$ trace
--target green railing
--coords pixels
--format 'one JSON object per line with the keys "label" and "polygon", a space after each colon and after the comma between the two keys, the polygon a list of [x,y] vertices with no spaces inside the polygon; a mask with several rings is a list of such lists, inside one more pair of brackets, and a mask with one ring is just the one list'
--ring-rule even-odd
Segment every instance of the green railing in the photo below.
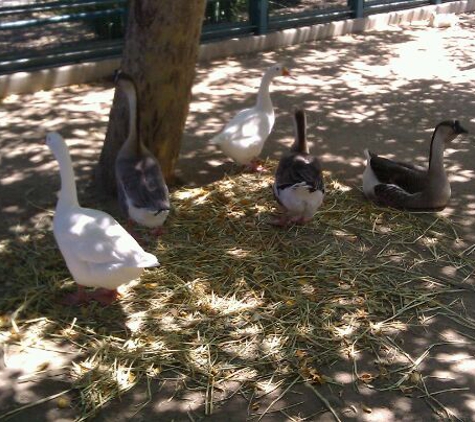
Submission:
{"label": "green railing", "polygon": [[[40,0],[30,0],[29,4],[6,6],[0,6],[0,74],[3,74],[80,62],[117,57],[121,55],[126,22],[126,0],[60,0],[56,1]],[[208,0],[202,34],[202,43],[223,39],[243,36],[264,34],[271,31],[345,19],[363,17],[370,14],[445,2],[441,0],[317,0],[303,3],[299,0]],[[17,0],[18,4],[28,0]]]}

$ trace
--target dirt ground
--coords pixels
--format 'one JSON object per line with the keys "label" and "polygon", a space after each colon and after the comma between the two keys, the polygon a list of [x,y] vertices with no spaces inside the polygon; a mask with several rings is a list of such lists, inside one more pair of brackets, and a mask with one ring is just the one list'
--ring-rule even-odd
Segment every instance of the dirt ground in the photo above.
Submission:
{"label": "dirt ground", "polygon": [[[208,141],[235,112],[253,103],[262,72],[272,63],[283,61],[291,70],[296,79],[276,79],[271,89],[277,118],[275,128],[266,145],[261,157],[278,158],[292,140],[291,110],[294,105],[303,105],[308,112],[309,134],[313,152],[319,156],[326,170],[349,185],[360,186],[363,167],[362,151],[365,147],[386,156],[426,164],[431,131],[440,120],[457,117],[472,134],[456,141],[446,152],[446,163],[452,185],[452,200],[443,214],[459,225],[460,249],[466,249],[475,244],[475,145],[473,135],[475,131],[475,14],[462,15],[459,26],[446,29],[419,27],[392,27],[381,31],[304,44],[274,51],[199,64],[177,175],[189,185],[198,186],[219,180],[233,165]],[[63,134],[71,148],[81,197],[90,195],[88,186],[104,138],[113,92],[112,84],[106,82],[69,87],[28,95],[12,96],[3,100],[0,110],[0,207],[1,211],[0,238],[18,238],[50,226],[59,182],[56,164],[42,142],[47,131],[56,130]],[[94,420],[101,421],[151,420],[168,421],[239,421],[252,420],[275,421],[300,420],[325,421],[334,420],[312,388],[302,385],[281,397],[282,390],[269,394],[261,405],[282,411],[266,414],[261,420],[248,405],[248,398],[238,394],[215,409],[213,415],[204,418],[203,397],[193,393],[181,394],[180,385],[166,381],[139,386],[107,406]],[[438,400],[452,412],[454,420],[475,421],[475,342],[474,328],[460,326],[453,320],[440,317],[424,328],[411,328],[400,340],[410,346],[412,358],[417,359],[434,343],[422,368]],[[6,346],[0,351],[0,415],[16,407],[45,398],[45,402],[13,415],[9,421],[71,421],[76,417],[74,408],[58,406],[53,396],[71,388],[65,369],[78,354],[77,350],[52,344],[49,353],[55,364],[46,374],[32,374],[40,353]],[[427,421],[440,419],[423,399],[398,392],[377,392],[365,387],[354,389],[349,369],[344,364],[332,370],[347,387],[338,395],[327,385],[320,390],[344,421]],[[474,319],[475,296],[473,290],[461,294],[467,313]],[[3,278],[0,290],[15,288]],[[113,212],[115,204],[109,201],[100,205]],[[291,419],[285,410],[294,405],[294,415]],[[465,280],[468,287],[475,284],[473,275]],[[447,268],[448,278],[454,269]]]}

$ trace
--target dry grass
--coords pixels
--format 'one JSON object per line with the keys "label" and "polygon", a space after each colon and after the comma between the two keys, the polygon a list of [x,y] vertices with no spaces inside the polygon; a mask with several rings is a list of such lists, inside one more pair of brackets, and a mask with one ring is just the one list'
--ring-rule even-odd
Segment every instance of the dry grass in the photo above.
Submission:
{"label": "dry grass", "polygon": [[[444,313],[463,325],[474,326],[442,301],[443,295],[457,290],[474,269],[473,250],[456,251],[457,229],[450,221],[435,214],[411,214],[382,209],[364,201],[360,192],[327,177],[327,194],[324,205],[310,225],[277,229],[268,223],[276,209],[270,187],[271,175],[231,175],[206,188],[177,190],[173,195],[174,212],[167,223],[168,231],[156,246],[156,253],[162,265],[123,290],[123,298],[111,307],[103,308],[93,304],[76,310],[59,305],[59,297],[74,287],[50,232],[42,232],[10,242],[2,242],[0,252],[5,272],[1,278],[10,280],[9,291],[1,303],[3,332],[2,341],[36,345],[46,338],[76,345],[84,354],[70,369],[78,395],[77,405],[84,419],[94,414],[101,406],[145,377],[158,378],[172,374],[182,380],[184,388],[202,391],[205,398],[205,412],[211,414],[228,381],[239,381],[242,391],[252,390],[258,398],[281,385],[283,395],[297,382],[339,384],[325,373],[336,361],[347,360],[354,362],[354,380],[382,390],[419,388],[437,412],[446,410],[426,389],[416,368],[428,354],[413,358],[394,338],[413,324],[422,324],[436,314]],[[365,351],[380,363],[378,373],[360,372],[357,359]],[[457,275],[449,280],[443,277],[439,269],[447,265],[457,266]],[[315,387],[311,387],[332,412],[331,406]]]}

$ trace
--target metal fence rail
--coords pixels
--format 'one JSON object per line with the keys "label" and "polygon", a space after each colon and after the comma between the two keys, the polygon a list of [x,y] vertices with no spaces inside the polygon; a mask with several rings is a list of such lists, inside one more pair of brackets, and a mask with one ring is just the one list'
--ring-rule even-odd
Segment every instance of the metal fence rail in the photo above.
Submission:
{"label": "metal fence rail", "polygon": [[[0,7],[0,75],[21,71],[121,56],[126,20],[126,0],[33,0],[17,0],[17,4]],[[235,37],[267,33],[271,31],[345,19],[363,17],[371,14],[451,1],[453,0],[309,0],[304,1],[300,0],[208,0],[202,34],[202,43]]]}

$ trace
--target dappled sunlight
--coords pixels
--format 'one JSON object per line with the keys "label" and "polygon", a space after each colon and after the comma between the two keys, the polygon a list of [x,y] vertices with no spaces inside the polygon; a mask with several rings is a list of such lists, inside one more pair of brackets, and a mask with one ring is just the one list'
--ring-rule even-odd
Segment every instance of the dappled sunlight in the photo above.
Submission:
{"label": "dappled sunlight", "polygon": [[[162,265],[121,289],[121,299],[106,309],[94,303],[82,308],[65,308],[59,298],[75,287],[51,234],[51,223],[59,182],[57,164],[42,142],[47,131],[58,130],[68,141],[77,177],[81,205],[117,213],[115,204],[104,204],[87,189],[104,139],[114,89],[109,83],[77,86],[3,99],[0,112],[1,148],[1,230],[10,237],[0,242],[6,290],[0,314],[1,342],[6,346],[33,350],[48,341],[77,348],[79,352],[62,361],[42,352],[11,364],[13,369],[38,376],[59,362],[79,393],[71,398],[84,415],[96,415],[98,403],[106,403],[132,389],[132,394],[143,382],[159,384],[170,397],[152,410],[158,418],[172,408],[192,419],[190,411],[213,414],[231,397],[241,397],[250,417],[272,416],[276,407],[295,419],[310,416],[298,402],[307,401],[316,413],[322,412],[320,396],[333,398],[329,402],[342,417],[351,419],[400,421],[413,411],[429,412],[426,402],[444,417],[451,409],[463,419],[475,410],[473,344],[473,279],[475,195],[473,134],[453,142],[447,150],[446,163],[453,190],[449,207],[440,214],[405,214],[365,202],[360,190],[364,147],[389,158],[427,165],[431,133],[438,121],[456,117],[474,133],[475,56],[472,25],[449,30],[409,28],[347,36],[241,57],[199,64],[177,172],[187,185],[172,192],[173,211],[160,241],[148,239],[144,249],[155,253]],[[301,104],[308,110],[308,136],[314,153],[322,160],[327,191],[324,203],[310,225],[277,229],[268,223],[278,211],[271,190],[276,161],[293,141],[291,110]],[[276,61],[286,64],[296,79],[276,77],[270,89],[278,120],[262,154],[269,174],[241,174],[209,140],[238,111],[253,104],[263,71]],[[462,404],[454,411],[450,405],[450,392],[464,392]],[[475,17],[468,14],[461,19],[471,25]],[[146,390],[140,402],[150,399]]]}

